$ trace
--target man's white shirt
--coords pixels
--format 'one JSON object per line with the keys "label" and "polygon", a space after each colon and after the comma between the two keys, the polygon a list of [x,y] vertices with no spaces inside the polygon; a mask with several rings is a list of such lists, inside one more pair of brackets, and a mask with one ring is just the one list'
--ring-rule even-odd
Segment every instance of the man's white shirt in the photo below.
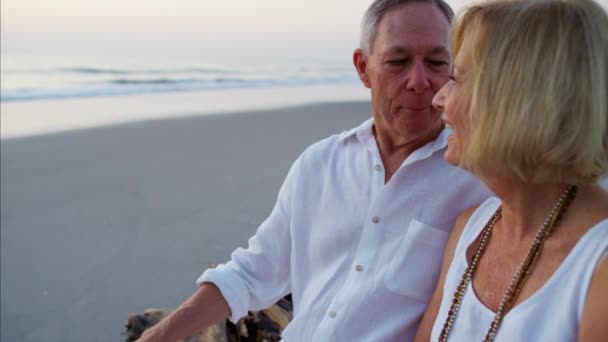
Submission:
{"label": "man's white shirt", "polygon": [[270,215],[260,226],[246,249],[239,248],[232,253],[231,261],[204,272],[196,283],[211,282],[216,284],[231,308],[231,320],[236,321],[249,311],[266,308],[288,293],[292,293],[295,317],[282,334],[284,341],[407,341],[413,339],[419,322],[438,280],[444,247],[456,218],[463,210],[478,204],[492,194],[468,172],[451,166],[443,159],[449,133],[445,128],[438,138],[413,152],[385,185],[384,169],[372,131],[373,123],[371,118],[354,129],[325,139],[309,147],[293,164],[279,192],[277,202]]}

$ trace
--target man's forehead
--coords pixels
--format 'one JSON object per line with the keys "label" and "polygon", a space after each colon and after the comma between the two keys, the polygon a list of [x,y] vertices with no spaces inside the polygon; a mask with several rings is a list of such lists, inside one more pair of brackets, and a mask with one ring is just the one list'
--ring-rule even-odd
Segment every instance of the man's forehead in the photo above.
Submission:
{"label": "man's forehead", "polygon": [[406,46],[399,45],[395,45],[388,48],[385,52],[391,54],[410,55],[423,52],[424,54],[431,55],[439,55],[443,54],[447,55],[451,54],[447,46],[439,45],[423,47],[425,46],[418,46],[415,48],[410,48]]}
{"label": "man's forehead", "polygon": [[399,6],[391,8],[382,15],[379,22],[380,27],[385,21],[391,20],[404,22],[417,21],[425,23],[430,23],[435,26],[436,29],[441,30],[449,29],[451,25],[448,19],[439,6],[431,2],[413,0]]}
{"label": "man's forehead", "polygon": [[424,51],[424,53],[444,53],[449,51],[449,24],[447,19],[438,7],[430,3],[422,2],[413,2],[388,11],[382,18],[377,29],[374,45],[385,51],[400,52],[416,52]]}

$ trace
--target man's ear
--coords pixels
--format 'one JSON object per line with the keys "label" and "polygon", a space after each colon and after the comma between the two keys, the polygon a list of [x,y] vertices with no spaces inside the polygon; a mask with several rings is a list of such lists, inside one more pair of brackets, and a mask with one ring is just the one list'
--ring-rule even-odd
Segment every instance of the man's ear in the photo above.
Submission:
{"label": "man's ear", "polygon": [[368,60],[368,56],[360,49],[356,49],[353,54],[353,62],[356,69],[359,77],[362,82],[367,88],[371,88],[371,84],[367,72]]}

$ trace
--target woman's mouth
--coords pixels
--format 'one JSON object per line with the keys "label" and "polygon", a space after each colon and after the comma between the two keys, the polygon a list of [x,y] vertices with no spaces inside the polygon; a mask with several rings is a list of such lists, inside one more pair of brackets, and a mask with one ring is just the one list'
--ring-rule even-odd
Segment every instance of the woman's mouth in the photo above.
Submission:
{"label": "woman's mouth", "polygon": [[449,140],[455,138],[456,131],[454,128],[453,124],[444,120],[444,126],[452,131],[450,133],[447,138]]}

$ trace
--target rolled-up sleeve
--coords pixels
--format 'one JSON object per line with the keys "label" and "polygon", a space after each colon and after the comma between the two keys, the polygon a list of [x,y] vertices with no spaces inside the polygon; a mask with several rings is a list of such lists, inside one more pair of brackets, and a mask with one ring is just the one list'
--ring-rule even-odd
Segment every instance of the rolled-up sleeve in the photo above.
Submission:
{"label": "rolled-up sleeve", "polygon": [[270,215],[259,227],[255,235],[250,238],[246,249],[238,248],[232,253],[230,261],[215,268],[206,270],[196,281],[199,286],[205,282],[214,283],[220,290],[231,310],[230,320],[235,322],[240,318],[247,314],[248,310],[259,310],[270,306],[290,291],[291,219],[292,205],[292,194],[298,172],[299,158],[292,166],[281,188],[275,205]]}

